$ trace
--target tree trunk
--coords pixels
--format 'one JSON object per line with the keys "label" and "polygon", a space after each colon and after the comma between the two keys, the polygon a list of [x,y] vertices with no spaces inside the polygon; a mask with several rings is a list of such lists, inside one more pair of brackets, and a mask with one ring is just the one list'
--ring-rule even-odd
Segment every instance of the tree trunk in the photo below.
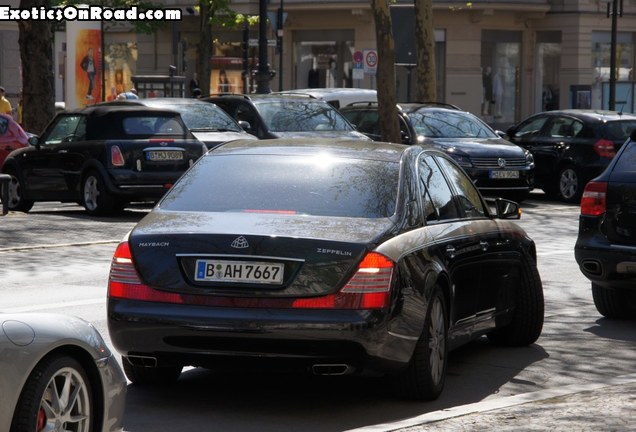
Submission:
{"label": "tree trunk", "polygon": [[432,0],[415,0],[415,29],[417,61],[416,72],[416,95],[417,101],[423,102],[430,101],[437,101],[436,65],[435,62],[435,40],[433,23]]}
{"label": "tree trunk", "polygon": [[208,96],[211,92],[210,86],[211,68],[211,60],[213,53],[212,28],[210,21],[214,14],[209,5],[205,0],[200,3],[200,16],[201,22],[197,71],[199,79],[200,87],[203,96]]}
{"label": "tree trunk", "polygon": [[[49,21],[19,20],[19,44],[22,74],[21,72],[23,102],[22,113],[22,123],[25,130],[32,133],[40,134],[54,115],[54,100],[52,55],[52,36],[51,25]],[[19,8],[26,9],[43,6],[50,9],[51,5],[50,0],[21,0]]]}
{"label": "tree trunk", "polygon": [[392,31],[392,25],[389,10],[388,0],[372,0],[372,6],[375,22],[378,57],[378,63],[376,75],[377,80],[378,102],[379,119],[381,126],[383,141],[401,143],[401,138],[398,117],[395,82],[395,49]]}

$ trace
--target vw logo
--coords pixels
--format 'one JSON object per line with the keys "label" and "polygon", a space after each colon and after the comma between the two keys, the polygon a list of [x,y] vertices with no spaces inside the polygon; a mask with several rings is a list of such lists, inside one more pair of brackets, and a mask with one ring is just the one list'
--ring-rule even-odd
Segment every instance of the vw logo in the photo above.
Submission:
{"label": "vw logo", "polygon": [[231,243],[231,247],[239,249],[249,248],[249,244],[246,238],[242,236],[239,236]]}
{"label": "vw logo", "polygon": [[497,163],[500,168],[505,168],[506,166],[506,160],[502,158],[498,158]]}

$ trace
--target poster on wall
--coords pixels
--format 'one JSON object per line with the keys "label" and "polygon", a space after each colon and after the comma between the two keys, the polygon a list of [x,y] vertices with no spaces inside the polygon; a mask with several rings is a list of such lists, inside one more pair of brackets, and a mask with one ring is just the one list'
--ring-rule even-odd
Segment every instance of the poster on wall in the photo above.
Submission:
{"label": "poster on wall", "polygon": [[102,38],[101,23],[97,21],[69,21],[67,24],[66,41],[67,52],[65,92],[66,108],[71,109],[85,107],[103,101],[102,88]]}

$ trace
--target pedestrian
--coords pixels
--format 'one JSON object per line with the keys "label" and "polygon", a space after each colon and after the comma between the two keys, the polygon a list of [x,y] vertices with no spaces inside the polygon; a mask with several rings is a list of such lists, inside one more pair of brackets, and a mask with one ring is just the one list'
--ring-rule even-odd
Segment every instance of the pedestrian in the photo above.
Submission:
{"label": "pedestrian", "polygon": [[86,54],[82,60],[80,65],[82,69],[86,72],[89,82],[86,99],[91,100],[95,98],[92,95],[93,90],[95,82],[96,69],[94,56],[92,47],[89,47]]}
{"label": "pedestrian", "polygon": [[197,73],[195,72],[193,75],[192,79],[190,80],[189,87],[192,97],[195,97],[194,90],[200,88],[200,85]]}
{"label": "pedestrian", "polygon": [[6,97],[5,87],[0,87],[0,113],[11,115],[13,114],[13,110],[12,106],[10,102]]}

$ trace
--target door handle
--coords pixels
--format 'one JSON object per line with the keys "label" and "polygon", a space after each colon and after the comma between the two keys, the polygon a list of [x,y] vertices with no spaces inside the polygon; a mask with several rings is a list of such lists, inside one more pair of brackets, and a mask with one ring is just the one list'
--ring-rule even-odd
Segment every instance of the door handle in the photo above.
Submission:
{"label": "door handle", "polygon": [[453,259],[455,256],[456,249],[452,246],[450,245],[446,247],[446,254],[447,254],[449,258]]}
{"label": "door handle", "polygon": [[480,247],[484,252],[488,250],[489,246],[489,243],[487,241],[483,241],[483,240],[479,242]]}
{"label": "door handle", "polygon": [[58,153],[64,153],[62,154],[68,153],[68,150],[67,150],[61,149],[63,150],[59,150]]}

